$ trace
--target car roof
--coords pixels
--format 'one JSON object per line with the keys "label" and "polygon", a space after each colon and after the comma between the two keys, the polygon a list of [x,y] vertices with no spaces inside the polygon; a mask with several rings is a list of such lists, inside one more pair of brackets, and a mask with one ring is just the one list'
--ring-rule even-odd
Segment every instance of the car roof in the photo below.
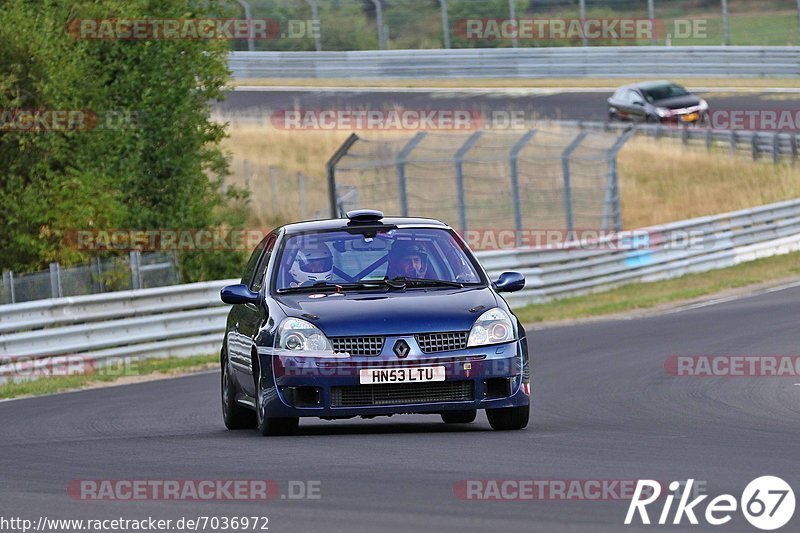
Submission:
{"label": "car roof", "polygon": [[621,87],[621,89],[651,89],[657,87],[661,87],[667,85],[678,85],[672,81],[666,80],[660,80],[658,81],[649,81],[636,83],[628,85]]}
{"label": "car roof", "polygon": [[[293,234],[317,231],[325,231],[348,228],[348,227],[369,226],[375,224],[355,224],[348,226],[349,219],[327,219],[323,220],[307,221],[289,224],[276,229],[276,232],[283,230],[287,234]],[[439,220],[424,218],[400,217],[385,217],[375,223],[378,224],[395,225],[399,227],[408,226],[422,226],[432,228],[439,228],[446,229],[450,227]]]}

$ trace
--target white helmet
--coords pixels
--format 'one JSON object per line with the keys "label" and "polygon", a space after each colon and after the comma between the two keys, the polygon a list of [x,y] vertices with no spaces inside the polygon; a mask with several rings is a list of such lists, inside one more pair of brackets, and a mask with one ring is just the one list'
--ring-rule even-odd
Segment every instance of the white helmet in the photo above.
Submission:
{"label": "white helmet", "polygon": [[297,255],[289,271],[295,282],[301,285],[308,282],[331,281],[333,272],[333,259],[329,249],[326,245],[320,243],[312,248],[298,251]]}

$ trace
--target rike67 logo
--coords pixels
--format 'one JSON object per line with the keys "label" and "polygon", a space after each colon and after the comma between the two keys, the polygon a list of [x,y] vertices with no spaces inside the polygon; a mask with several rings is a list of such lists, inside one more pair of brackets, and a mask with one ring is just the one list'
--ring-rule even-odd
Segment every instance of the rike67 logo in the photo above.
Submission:
{"label": "rike67 logo", "polygon": [[[680,490],[681,482],[673,481],[668,487],[670,492],[666,496],[656,523],[662,525],[668,524],[679,525],[684,517],[693,525],[699,524],[698,515],[711,525],[722,525],[730,522],[739,507],[747,521],[753,526],[761,530],[776,530],[789,522],[794,514],[795,506],[795,495],[790,485],[780,478],[772,476],[762,476],[750,482],[745,488],[738,502],[733,495],[725,494],[717,496],[708,502],[705,508],[705,512],[701,514],[701,504],[709,495],[700,495],[691,500],[693,479],[686,481],[686,490]],[[647,507],[661,498],[662,487],[659,482],[652,480],[638,480],[624,523],[628,525],[632,524],[637,513],[642,524],[652,524]],[[677,493],[679,501],[673,513],[672,506]]]}

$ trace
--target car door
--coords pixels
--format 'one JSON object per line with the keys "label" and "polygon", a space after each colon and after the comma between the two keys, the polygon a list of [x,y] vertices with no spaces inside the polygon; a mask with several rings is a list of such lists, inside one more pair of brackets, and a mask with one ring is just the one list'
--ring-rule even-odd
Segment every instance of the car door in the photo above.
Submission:
{"label": "car door", "polygon": [[[244,305],[238,304],[232,306],[229,313],[226,328],[226,346],[227,354],[236,378],[240,377],[242,370],[246,371],[249,366],[250,354],[250,347],[246,338],[240,335],[240,325],[246,310]],[[247,262],[242,276],[241,283],[250,286],[257,267],[263,255],[269,236],[267,236],[257,245]]]}
{"label": "car door", "polygon": [[646,107],[644,98],[638,91],[631,89],[626,95],[626,99],[628,103],[629,115],[630,113],[632,119],[637,122],[645,122],[647,117]]}
{"label": "car door", "polygon": [[264,248],[248,286],[251,291],[263,295],[257,303],[250,303],[241,305],[241,312],[238,317],[238,322],[235,324],[243,352],[242,364],[237,367],[239,382],[246,394],[252,398],[255,394],[251,353],[255,337],[267,317],[267,307],[263,302],[264,285],[267,281],[266,274],[273,249],[277,239],[276,234],[270,234],[266,239]]}

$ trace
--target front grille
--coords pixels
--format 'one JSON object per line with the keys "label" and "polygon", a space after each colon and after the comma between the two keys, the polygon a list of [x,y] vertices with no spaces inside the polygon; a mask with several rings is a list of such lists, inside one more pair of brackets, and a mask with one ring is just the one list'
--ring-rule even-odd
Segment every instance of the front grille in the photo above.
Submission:
{"label": "front grille", "polygon": [[377,336],[372,337],[345,337],[331,338],[334,353],[342,353],[346,352],[354,356],[372,356],[379,355],[382,350],[385,338]]}
{"label": "front grille", "polygon": [[338,387],[331,387],[331,407],[369,406],[429,403],[453,401],[469,401],[474,399],[473,381],[439,381],[441,382],[365,385]]}
{"label": "front grille", "polygon": [[460,332],[429,333],[414,336],[420,348],[423,353],[434,353],[465,349],[467,346],[468,332],[464,331]]}

